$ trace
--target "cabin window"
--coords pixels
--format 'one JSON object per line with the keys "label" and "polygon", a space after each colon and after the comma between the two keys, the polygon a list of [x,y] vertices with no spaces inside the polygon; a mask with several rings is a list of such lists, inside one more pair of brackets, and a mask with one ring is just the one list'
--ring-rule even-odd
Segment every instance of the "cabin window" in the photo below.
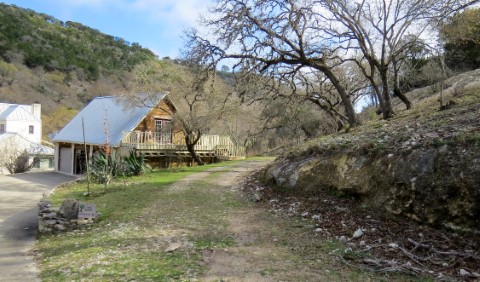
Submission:
{"label": "cabin window", "polygon": [[156,143],[163,144],[171,144],[172,142],[172,124],[171,120],[159,119],[155,119],[155,139]]}
{"label": "cabin window", "polygon": [[29,127],[29,134],[34,134],[34,127],[35,126],[31,125]]}
{"label": "cabin window", "polygon": [[5,124],[0,124],[0,134],[3,133],[5,133]]}

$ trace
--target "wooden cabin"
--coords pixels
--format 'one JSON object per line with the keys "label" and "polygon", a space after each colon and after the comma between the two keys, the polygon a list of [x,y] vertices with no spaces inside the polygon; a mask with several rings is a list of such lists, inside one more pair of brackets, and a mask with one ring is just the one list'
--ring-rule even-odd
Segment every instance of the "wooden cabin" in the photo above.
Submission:
{"label": "wooden cabin", "polygon": [[[158,94],[152,99],[148,99],[149,103],[139,103],[139,105],[130,105],[124,100],[112,96],[95,98],[66,125],[53,139],[55,146],[55,170],[67,174],[84,174],[86,154],[92,156],[96,151],[105,150],[106,146],[114,155],[125,156],[132,150],[144,154],[149,162],[155,166],[168,166],[173,163],[186,163],[191,162],[191,157],[186,148],[183,131],[174,120],[174,116],[178,109],[166,94]],[[228,136],[208,135],[203,135],[195,147],[198,155],[207,161],[228,160],[245,157],[245,147],[235,145]]]}

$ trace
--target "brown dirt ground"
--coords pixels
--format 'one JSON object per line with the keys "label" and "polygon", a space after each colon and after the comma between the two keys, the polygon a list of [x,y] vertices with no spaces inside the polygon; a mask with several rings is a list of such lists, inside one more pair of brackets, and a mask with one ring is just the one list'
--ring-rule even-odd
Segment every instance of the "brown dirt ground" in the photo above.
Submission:
{"label": "brown dirt ground", "polygon": [[[246,160],[230,168],[217,168],[188,177],[170,186],[170,191],[178,191],[199,181],[207,182],[219,189],[214,189],[220,198],[233,194],[237,202],[230,210],[227,217],[228,221],[226,233],[233,234],[234,242],[232,246],[220,248],[208,248],[202,251],[202,262],[206,269],[202,276],[195,277],[199,281],[361,281],[383,280],[386,276],[372,273],[362,272],[341,262],[335,252],[338,243],[322,237],[312,230],[310,224],[294,218],[288,218],[269,212],[268,207],[245,198],[244,190],[246,177],[267,163],[263,161],[250,161]],[[389,280],[399,280],[404,281],[404,277],[389,276]]]}

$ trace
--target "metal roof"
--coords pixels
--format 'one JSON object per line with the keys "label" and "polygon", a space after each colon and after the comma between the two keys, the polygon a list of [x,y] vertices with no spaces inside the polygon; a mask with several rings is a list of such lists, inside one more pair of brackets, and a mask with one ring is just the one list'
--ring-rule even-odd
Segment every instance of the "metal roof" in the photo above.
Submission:
{"label": "metal roof", "polygon": [[21,150],[26,149],[29,154],[34,155],[54,155],[54,149],[40,144],[34,143],[19,134],[15,133],[4,133],[0,135],[0,145],[6,145],[10,146],[15,143],[15,149],[19,149]]}
{"label": "metal roof", "polygon": [[0,120],[4,120],[27,121],[39,121],[39,119],[32,114],[31,109],[31,105],[7,104],[9,103],[0,103]]}
{"label": "metal roof", "polygon": [[84,121],[85,135],[85,143],[93,145],[105,145],[109,139],[110,146],[119,147],[121,140],[123,131],[132,131],[143,119],[167,94],[157,94],[155,97],[155,102],[145,103],[140,106],[135,106],[120,98],[111,96],[103,97],[96,97],[83,109],[62,129],[51,139],[55,142],[62,142],[83,144],[82,117]]}

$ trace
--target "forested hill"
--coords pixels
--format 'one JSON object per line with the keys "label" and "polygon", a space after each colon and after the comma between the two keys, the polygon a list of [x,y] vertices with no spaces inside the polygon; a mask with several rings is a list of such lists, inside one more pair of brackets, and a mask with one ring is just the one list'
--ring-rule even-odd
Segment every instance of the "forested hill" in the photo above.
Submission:
{"label": "forested hill", "polygon": [[121,38],[106,34],[82,24],[69,21],[63,22],[51,16],[15,6],[0,3],[0,102],[25,104],[38,103],[42,104],[42,112],[45,135],[56,131],[64,125],[72,116],[95,96],[114,95],[126,91],[135,79],[135,70],[143,65],[159,61],[154,53],[148,49],[142,47],[137,43],[131,43]]}
{"label": "forested hill", "polygon": [[4,4],[0,4],[0,56],[7,62],[15,61],[20,62],[31,68],[41,66],[50,71],[56,70],[65,71],[79,68],[83,70],[87,80],[97,80],[101,72],[112,72],[118,70],[132,70],[136,64],[156,57],[150,50],[143,48],[137,43],[130,43],[121,38],[107,35],[79,23],[69,21],[65,22],[60,21],[49,15],[37,13],[34,11]]}

